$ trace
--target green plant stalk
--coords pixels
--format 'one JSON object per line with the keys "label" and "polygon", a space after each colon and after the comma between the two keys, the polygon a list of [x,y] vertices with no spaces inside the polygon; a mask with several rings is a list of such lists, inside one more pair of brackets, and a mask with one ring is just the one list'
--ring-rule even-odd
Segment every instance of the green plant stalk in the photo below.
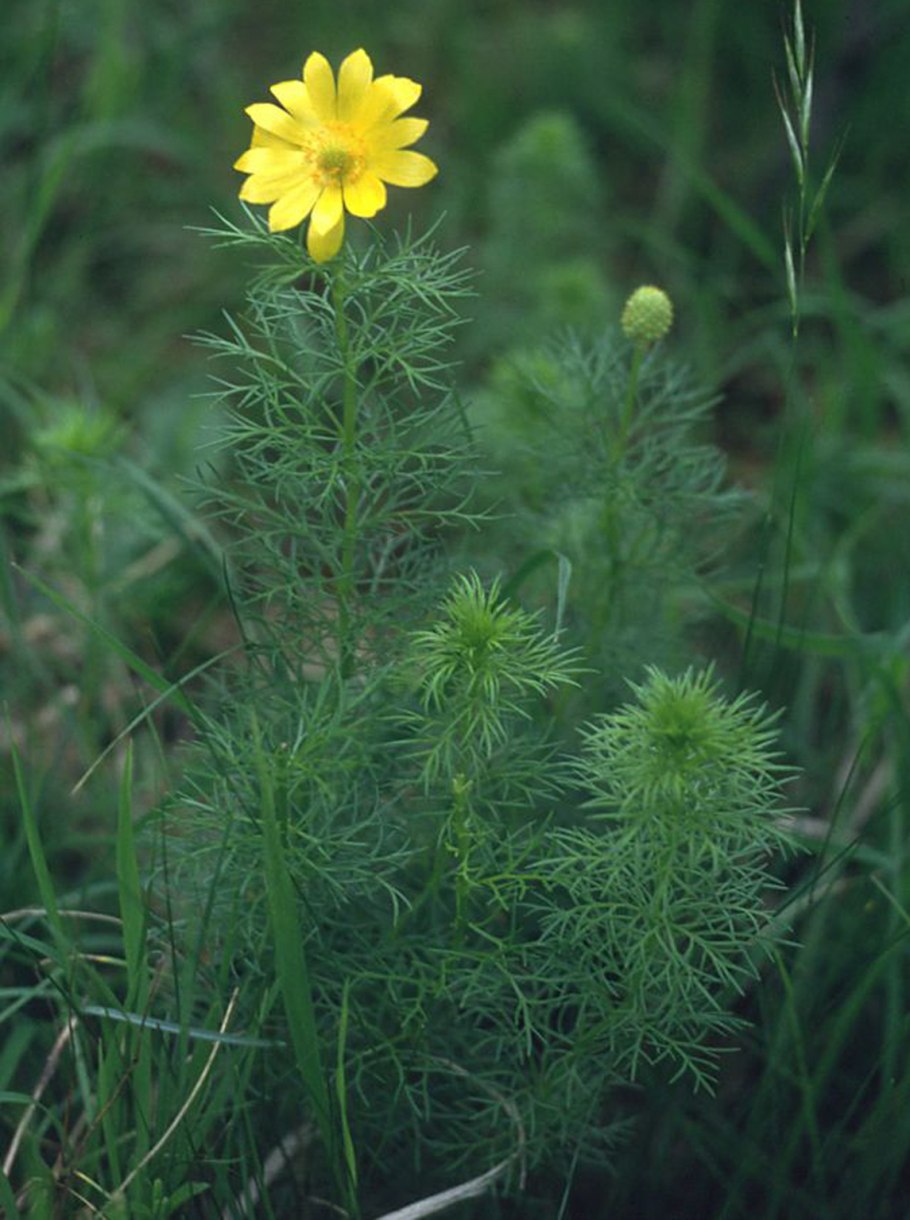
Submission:
{"label": "green plant stalk", "polygon": [[639,376],[642,364],[647,351],[647,346],[641,343],[636,343],[634,347],[625,399],[619,426],[619,431],[613,450],[614,463],[618,465],[625,455],[630,430],[635,408]]}
{"label": "green plant stalk", "polygon": [[[611,608],[616,600],[620,589],[622,564],[620,535],[614,491],[611,487],[603,506],[602,523],[609,570],[609,598],[605,606],[594,618],[593,633],[595,637],[600,636],[607,625]],[[626,392],[616,434],[608,440],[612,466],[615,471],[620,467],[626,454],[637,398],[637,391],[640,372],[647,350],[646,345],[637,342],[634,346]]]}
{"label": "green plant stalk", "polygon": [[[471,809],[470,794],[473,782],[461,765],[461,758],[453,770],[450,782],[452,802],[449,818],[436,841],[432,856],[432,867],[423,893],[405,916],[405,920],[427,900],[440,901],[453,876],[455,905],[454,933],[456,942],[462,942],[467,928],[467,912],[470,892],[472,888],[470,877],[470,860],[473,844],[473,836],[470,826]],[[463,746],[458,755],[470,757],[470,752]]]}
{"label": "green plant stalk", "polygon": [[456,935],[460,940],[464,935],[467,924],[467,907],[471,885],[469,872],[471,848],[471,834],[468,823],[470,816],[470,803],[468,795],[471,787],[471,781],[460,771],[453,777],[452,784],[453,803],[452,820],[454,839],[450,849],[454,852],[456,859],[455,888],[456,916]]}
{"label": "green plant stalk", "polygon": [[355,585],[354,572],[357,535],[357,510],[360,492],[356,454],[357,388],[356,368],[351,360],[348,327],[344,309],[346,293],[342,273],[338,272],[333,281],[332,290],[337,340],[343,363],[342,402],[342,415],[340,439],[342,476],[344,484],[345,506],[340,574],[337,583],[338,613],[338,641],[340,672],[342,679],[350,677],[354,668],[355,647],[352,625],[352,605]]}

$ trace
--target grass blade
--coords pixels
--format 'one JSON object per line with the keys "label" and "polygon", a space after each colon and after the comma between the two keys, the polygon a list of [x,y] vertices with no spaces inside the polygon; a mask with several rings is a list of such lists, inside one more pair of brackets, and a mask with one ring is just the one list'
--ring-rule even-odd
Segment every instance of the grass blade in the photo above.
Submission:
{"label": "grass blade", "polygon": [[10,725],[9,740],[16,785],[29,853],[41,900],[50,926],[59,948],[63,951],[67,949],[69,942],[64,930],[57,903],[55,891],[41,840],[37,817],[28,793],[19,755]]}
{"label": "grass blade", "polygon": [[260,808],[266,892],[274,946],[276,975],[288,1022],[292,1048],[336,1181],[349,1206],[353,1203],[353,1186],[341,1161],[329,1094],[304,946],[306,933],[299,920],[293,883],[285,861],[276,803],[276,794],[257,722],[253,717],[252,728],[260,793]]}
{"label": "grass blade", "polygon": [[[127,975],[127,1005],[145,1012],[149,996],[149,982],[145,950],[146,940],[146,918],[133,829],[132,793],[133,771],[133,751],[131,742],[127,749],[120,790],[115,858]],[[148,1150],[152,1106],[152,1077],[151,1044],[147,1031],[140,1029],[130,1030],[129,1043],[136,1061],[133,1083],[136,1139],[135,1154],[141,1160]]]}

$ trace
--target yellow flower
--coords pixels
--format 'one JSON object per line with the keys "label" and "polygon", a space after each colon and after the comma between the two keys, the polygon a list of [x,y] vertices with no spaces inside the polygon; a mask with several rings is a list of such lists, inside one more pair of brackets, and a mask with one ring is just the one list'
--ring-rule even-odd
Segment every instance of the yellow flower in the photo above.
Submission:
{"label": "yellow flower", "polygon": [[270,87],[281,106],[260,102],[245,108],[254,124],[251,146],[235,163],[235,168],[249,175],[240,191],[240,198],[254,204],[269,203],[268,223],[271,231],[287,230],[310,216],[307,244],[310,255],[319,263],[336,255],[343,241],[345,210],[358,217],[370,218],[386,205],[386,184],[416,188],[433,179],[438,167],[426,156],[406,149],[421,137],[429,124],[424,119],[399,117],[419,99],[421,86],[407,78],[388,75],[374,79],[372,63],[365,51],[359,48],[341,62],[337,87],[332,69],[324,55],[313,52],[304,65],[302,79],[281,82]]}

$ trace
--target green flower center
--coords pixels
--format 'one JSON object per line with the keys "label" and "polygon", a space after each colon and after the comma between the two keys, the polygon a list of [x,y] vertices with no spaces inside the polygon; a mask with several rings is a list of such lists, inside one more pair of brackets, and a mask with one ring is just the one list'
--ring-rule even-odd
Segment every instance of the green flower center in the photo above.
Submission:
{"label": "green flower center", "polygon": [[316,180],[322,186],[351,184],[359,178],[363,170],[365,162],[363,143],[346,125],[338,124],[327,128],[310,154]]}
{"label": "green flower center", "polygon": [[326,174],[342,182],[352,166],[354,159],[350,152],[345,148],[339,147],[327,147],[321,152],[318,159],[319,168]]}

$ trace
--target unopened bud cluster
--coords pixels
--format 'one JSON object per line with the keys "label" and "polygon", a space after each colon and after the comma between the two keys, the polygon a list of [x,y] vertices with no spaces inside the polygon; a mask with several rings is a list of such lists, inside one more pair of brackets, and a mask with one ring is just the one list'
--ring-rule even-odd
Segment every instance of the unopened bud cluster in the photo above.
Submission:
{"label": "unopened bud cluster", "polygon": [[642,286],[633,292],[626,302],[621,318],[621,324],[624,334],[638,346],[650,346],[657,342],[667,334],[671,327],[673,319],[673,308],[670,298],[663,290],[654,286]]}

